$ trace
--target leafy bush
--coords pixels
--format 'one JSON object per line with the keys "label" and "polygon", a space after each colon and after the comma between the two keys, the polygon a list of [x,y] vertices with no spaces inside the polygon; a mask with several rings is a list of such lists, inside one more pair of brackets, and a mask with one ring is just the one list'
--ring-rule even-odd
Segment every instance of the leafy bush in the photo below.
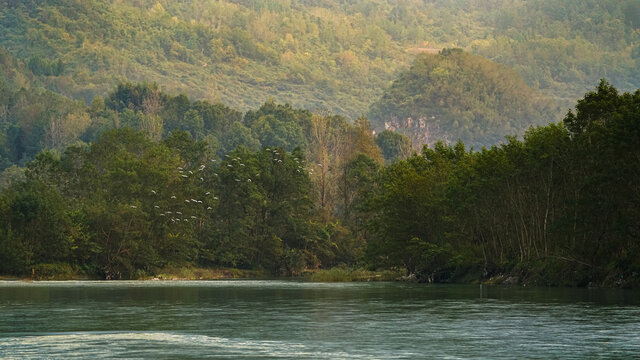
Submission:
{"label": "leafy bush", "polygon": [[43,264],[38,264],[34,266],[32,271],[32,275],[35,280],[69,280],[74,278],[77,274],[69,264],[65,263],[45,263]]}

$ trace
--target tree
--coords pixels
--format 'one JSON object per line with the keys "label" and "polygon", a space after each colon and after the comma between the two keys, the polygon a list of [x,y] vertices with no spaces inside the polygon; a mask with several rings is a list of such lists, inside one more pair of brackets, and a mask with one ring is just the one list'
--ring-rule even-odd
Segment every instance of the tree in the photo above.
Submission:
{"label": "tree", "polygon": [[8,256],[2,270],[6,272],[21,275],[27,273],[35,265],[41,263],[53,263],[67,260],[72,252],[73,238],[69,232],[70,219],[66,216],[67,203],[56,189],[50,187],[39,181],[35,181],[16,184],[4,192],[5,204],[3,217],[5,217],[4,236],[0,247],[4,247]]}
{"label": "tree", "polygon": [[408,157],[411,152],[411,142],[409,138],[399,133],[387,130],[384,130],[376,136],[376,142],[381,151],[386,163],[387,162],[393,162]]}
{"label": "tree", "polygon": [[261,147],[260,141],[255,138],[251,130],[239,122],[237,122],[232,124],[230,129],[226,136],[221,142],[221,146],[219,149],[219,155],[222,156],[226,153],[231,151],[239,146],[243,146],[251,150],[256,150]]}
{"label": "tree", "polygon": [[287,151],[291,151],[297,147],[305,148],[306,142],[302,129],[298,124],[290,119],[281,120],[270,114],[259,117],[251,126],[253,132],[263,146],[278,147],[282,147]]}

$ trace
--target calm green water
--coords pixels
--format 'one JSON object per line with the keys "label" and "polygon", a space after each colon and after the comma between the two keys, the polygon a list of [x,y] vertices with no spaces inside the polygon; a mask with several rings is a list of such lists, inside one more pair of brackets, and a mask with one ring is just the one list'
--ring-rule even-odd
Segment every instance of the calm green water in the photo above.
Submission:
{"label": "calm green water", "polygon": [[433,286],[393,283],[309,283],[289,281],[244,281],[141,282],[0,282],[0,359],[61,358],[136,358],[169,359],[224,358],[282,358],[325,359],[348,358],[518,359],[523,358],[539,359],[640,358],[640,293],[627,291],[575,289],[543,289],[467,286]]}

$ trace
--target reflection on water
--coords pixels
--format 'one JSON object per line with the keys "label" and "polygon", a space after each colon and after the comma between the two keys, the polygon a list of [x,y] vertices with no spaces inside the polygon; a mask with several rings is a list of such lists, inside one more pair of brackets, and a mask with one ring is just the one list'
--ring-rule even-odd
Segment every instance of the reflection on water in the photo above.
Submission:
{"label": "reflection on water", "polygon": [[445,285],[439,286],[393,283],[310,283],[290,281],[242,281],[137,282],[0,282],[0,359],[51,358],[309,358],[531,358],[632,358],[640,354],[640,293],[630,291],[583,289],[555,289]]}

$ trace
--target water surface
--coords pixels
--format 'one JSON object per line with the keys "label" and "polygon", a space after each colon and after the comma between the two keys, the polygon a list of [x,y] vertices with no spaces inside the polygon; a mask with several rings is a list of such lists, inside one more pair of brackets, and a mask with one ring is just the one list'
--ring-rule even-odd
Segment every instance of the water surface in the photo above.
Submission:
{"label": "water surface", "polygon": [[290,358],[322,359],[357,358],[369,359],[388,358],[476,359],[517,358],[540,359],[640,358],[640,292],[598,289],[560,289],[447,285],[428,286],[420,284],[388,283],[311,283],[291,281],[241,281],[108,282],[73,281],[67,282],[0,282],[0,359],[149,358],[158,359],[245,358],[275,359]]}

